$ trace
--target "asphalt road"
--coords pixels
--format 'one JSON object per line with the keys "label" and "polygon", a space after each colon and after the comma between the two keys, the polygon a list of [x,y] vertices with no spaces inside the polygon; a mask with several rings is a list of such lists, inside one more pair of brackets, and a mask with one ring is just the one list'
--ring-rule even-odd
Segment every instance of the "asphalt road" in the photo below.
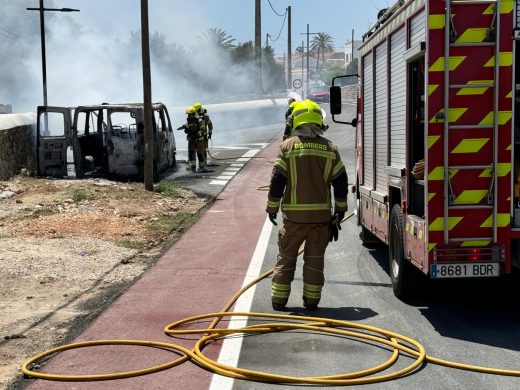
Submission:
{"label": "asphalt road", "polygon": [[[520,310],[517,277],[504,280],[479,280],[431,282],[424,278],[421,292],[413,302],[403,302],[395,298],[391,290],[386,246],[363,247],[358,237],[359,230],[354,218],[345,222],[338,241],[330,244],[326,251],[325,284],[319,311],[307,313],[302,306],[302,260],[298,264],[288,306],[290,313],[340,319],[379,327],[408,336],[420,342],[430,356],[478,365],[520,370]],[[221,199],[202,218],[165,256],[100,317],[82,337],[87,339],[112,338],[160,339],[162,327],[167,321],[222,308],[221,302],[230,298],[235,285],[242,280],[248,259],[240,253],[240,262],[232,258],[237,252],[256,246],[245,278],[251,278],[274,267],[277,253],[277,229],[266,220],[261,230],[258,196],[248,196],[248,191],[269,180],[265,163],[256,160],[223,194]],[[388,348],[359,340],[298,331],[226,338],[220,350],[219,361],[235,362],[240,367],[267,372],[299,376],[319,376],[345,373],[373,367],[387,360],[391,354]],[[169,177],[203,194],[218,195],[250,159],[256,156],[269,142],[272,146],[264,151],[269,161],[283,130],[283,114],[279,123],[224,131],[215,134],[214,156],[231,160],[219,160],[211,173],[193,174],[185,170],[182,161]],[[255,383],[213,375],[196,366],[186,363],[180,367],[147,376],[118,381],[66,384],[59,388],[56,382],[35,381],[33,388],[111,389],[116,388],[205,388],[211,375],[210,390],[297,388],[301,386]],[[412,374],[396,380],[358,387],[380,389],[520,389],[520,378],[475,373],[438,366],[428,363]],[[351,182],[354,177],[354,130],[351,126],[332,124],[328,116],[326,122],[332,125],[325,135],[338,144]],[[273,313],[270,301],[270,278],[259,283],[235,305],[234,310]],[[48,369],[52,372],[67,372],[74,359],[58,356]],[[99,357],[92,351],[85,366],[88,372],[96,372]],[[384,373],[402,368],[410,363],[410,358],[402,355],[396,364]],[[206,237],[215,244],[208,246],[199,245],[199,240]],[[354,196],[350,193],[349,206],[352,211],[355,205]],[[153,355],[150,351],[142,365],[147,366]],[[135,310],[141,310],[137,324]],[[351,107],[344,117],[349,117],[353,111]],[[209,267],[216,267],[210,272],[203,272]],[[216,350],[209,345],[208,353]]]}
{"label": "asphalt road", "polygon": [[[518,277],[504,281],[490,280],[446,281],[434,283],[424,278],[422,290],[414,301],[405,303],[395,298],[392,292],[388,270],[387,246],[364,247],[358,238],[359,230],[353,218],[345,223],[339,239],[327,248],[325,272],[326,281],[319,312],[307,313],[302,306],[301,260],[296,272],[288,307],[290,313],[318,316],[346,320],[380,327],[415,339],[425,346],[428,355],[470,364],[513,369],[520,369],[520,308],[518,302]],[[237,363],[239,367],[287,375],[314,376],[338,374],[369,368],[386,361],[391,354],[388,348],[358,340],[294,331],[244,337]],[[475,373],[426,364],[413,374],[394,381],[361,386],[379,389],[423,388],[436,389],[519,389],[520,378]],[[332,124],[329,116],[326,121],[331,126],[325,135],[338,144],[351,183],[354,177],[354,148],[355,132],[352,126]],[[251,312],[273,312],[270,302],[270,279],[257,284],[251,306]],[[211,389],[272,389],[281,386],[234,380],[215,381]],[[277,228],[272,228],[260,272],[270,270],[275,264],[277,252]],[[255,132],[256,141],[267,142],[272,136],[272,128],[266,128],[262,138],[258,128]],[[400,357],[396,365],[383,373],[394,371],[410,364],[411,358]],[[354,196],[349,194],[350,209],[355,210]],[[286,385],[282,388],[302,387]],[[343,117],[349,117],[352,109]]]}

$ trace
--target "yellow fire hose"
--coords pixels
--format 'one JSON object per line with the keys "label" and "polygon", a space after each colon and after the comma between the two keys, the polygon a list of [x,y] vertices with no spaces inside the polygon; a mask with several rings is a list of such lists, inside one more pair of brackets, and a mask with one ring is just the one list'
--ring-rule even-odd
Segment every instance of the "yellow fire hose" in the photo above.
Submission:
{"label": "yellow fire hose", "polygon": [[[252,286],[271,275],[275,269],[271,269],[260,276],[238,291],[220,312],[194,316],[171,323],[163,329],[167,335],[197,334],[202,336],[191,350],[176,344],[153,341],[129,340],[103,340],[74,343],[57,347],[30,358],[22,366],[23,373],[30,377],[58,381],[93,381],[128,378],[157,372],[176,366],[190,359],[210,371],[221,375],[244,380],[277,383],[293,383],[319,385],[350,385],[374,383],[396,379],[412,372],[426,362],[453,368],[498,375],[520,376],[520,371],[470,365],[441,359],[426,355],[424,347],[413,339],[378,327],[340,320],[326,318],[280,314],[241,312],[228,312],[242,294]],[[337,335],[350,338],[356,338],[382,344],[394,350],[389,359],[371,368],[359,371],[334,375],[311,377],[298,377],[264,372],[234,367],[219,363],[203,354],[204,348],[214,340],[233,334],[262,334],[296,329]],[[131,371],[101,374],[79,375],[67,375],[37,372],[28,368],[34,363],[53,354],[68,350],[101,345],[132,345],[166,349],[183,354],[175,360],[152,367]],[[242,317],[272,319],[285,322],[269,322],[237,328],[215,328],[224,317]],[[408,366],[386,374],[375,375],[392,366],[402,352],[406,356],[415,358]],[[207,329],[177,329],[181,326],[210,318],[215,318]],[[352,217],[352,213],[344,218],[342,222]]]}

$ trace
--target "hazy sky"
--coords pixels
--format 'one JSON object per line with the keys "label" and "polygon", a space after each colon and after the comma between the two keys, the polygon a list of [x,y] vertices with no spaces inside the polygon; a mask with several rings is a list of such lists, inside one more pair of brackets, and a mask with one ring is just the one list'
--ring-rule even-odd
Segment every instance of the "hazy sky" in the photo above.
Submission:
{"label": "hazy sky", "polygon": [[[211,27],[220,28],[239,42],[254,40],[254,0],[149,0],[150,16],[150,29],[168,35],[170,41],[188,46],[197,42],[195,31],[204,31]],[[338,51],[351,36],[351,30],[355,29],[355,36],[360,37],[375,21],[378,10],[393,4],[395,0],[269,0],[277,14],[284,14],[288,5],[292,7],[292,36],[293,48],[305,40],[306,24],[310,24],[310,32],[325,32],[330,34]],[[82,9],[80,13],[69,14],[71,17],[85,28],[125,38],[130,30],[137,30],[140,25],[140,0],[55,0],[56,6]],[[262,44],[265,44],[266,34],[269,32],[271,45],[280,56],[287,51],[287,21],[278,40],[273,42],[280,32],[284,19],[274,13],[267,0],[262,0]],[[33,6],[38,4],[38,0],[9,0]],[[35,12],[31,19],[37,21]]]}
{"label": "hazy sky", "polygon": [[[130,32],[140,31],[140,0],[45,0],[46,7],[63,8],[79,8],[80,12],[68,13],[46,12],[46,44],[49,105],[69,106],[98,103],[106,101],[115,102],[140,101],[142,97],[142,74],[139,47],[130,45]],[[221,77],[221,86],[225,92],[231,84],[244,85],[243,77],[250,77],[250,72],[226,72],[228,64],[206,61],[207,54],[197,50],[198,38],[209,28],[214,27],[224,31],[239,43],[254,41],[255,0],[149,0],[150,30],[165,35],[167,43],[185,46],[190,55],[191,66],[208,75]],[[26,7],[38,7],[40,0],[0,0],[0,103],[11,103],[15,112],[32,111],[42,100],[41,62],[39,12],[27,11]],[[393,4],[395,0],[269,0],[262,0],[262,46],[268,33],[276,55],[281,56],[287,51],[287,22],[283,28],[278,40],[274,42],[280,31],[284,18],[276,15],[270,5],[280,14],[284,14],[288,5],[292,6],[292,51],[305,40],[306,24],[310,24],[310,32],[326,32],[332,36],[337,51],[342,51],[346,41],[350,39],[353,28],[357,40],[374,23],[379,10]],[[185,104],[185,100],[205,93],[193,88],[193,81],[174,74],[176,69],[168,68],[168,72],[158,67],[158,61],[152,57],[152,84],[154,99],[173,105]]]}

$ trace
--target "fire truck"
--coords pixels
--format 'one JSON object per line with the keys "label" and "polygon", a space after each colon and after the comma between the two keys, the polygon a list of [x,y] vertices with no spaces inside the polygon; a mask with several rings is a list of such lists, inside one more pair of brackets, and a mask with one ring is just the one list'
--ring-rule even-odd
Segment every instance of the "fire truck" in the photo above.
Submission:
{"label": "fire truck", "polygon": [[[435,278],[498,277],[513,272],[520,262],[520,84],[516,84],[520,70],[520,0],[400,0],[393,6],[379,13],[377,22],[364,34],[359,52],[357,117],[350,123],[356,127],[356,187],[358,223],[361,227],[361,239],[365,242],[381,241],[389,247],[389,270],[394,294],[401,299],[413,295],[424,275]],[[331,112],[335,121],[341,113],[341,90],[334,80],[331,90]]]}

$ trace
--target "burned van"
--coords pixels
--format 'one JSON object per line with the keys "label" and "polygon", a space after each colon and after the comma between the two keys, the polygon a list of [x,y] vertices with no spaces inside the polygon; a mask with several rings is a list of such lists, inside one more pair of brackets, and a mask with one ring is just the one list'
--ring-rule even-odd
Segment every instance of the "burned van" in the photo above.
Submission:
{"label": "burned van", "polygon": [[[144,115],[143,104],[102,104],[90,106],[80,106],[73,108],[42,106],[38,107],[37,120],[37,138],[38,170],[40,175],[59,177],[78,177],[102,175],[129,177],[142,177],[144,170]],[[176,144],[167,108],[161,103],[153,103],[154,173],[158,174],[176,165]]]}

